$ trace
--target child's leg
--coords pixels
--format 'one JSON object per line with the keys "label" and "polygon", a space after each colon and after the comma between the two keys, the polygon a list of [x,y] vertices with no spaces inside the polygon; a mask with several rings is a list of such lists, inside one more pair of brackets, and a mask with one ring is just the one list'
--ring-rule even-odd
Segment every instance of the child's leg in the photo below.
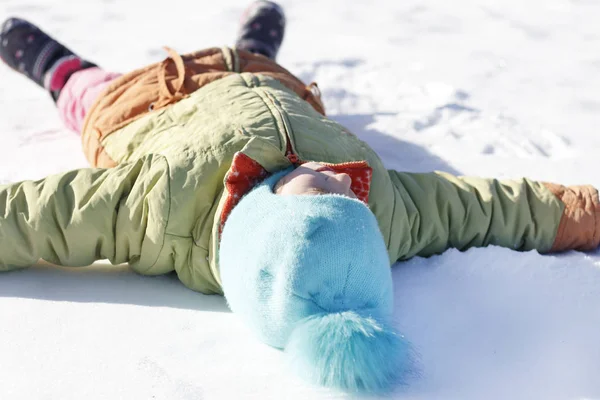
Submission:
{"label": "child's leg", "polygon": [[60,116],[62,120],[67,127],[80,134],[82,129],[84,120],[87,113],[102,90],[121,74],[107,72],[97,67],[93,67],[73,73],[67,81],[61,91],[57,101],[57,105]]}
{"label": "child's leg", "polygon": [[18,18],[8,18],[0,28],[0,57],[8,66],[26,76],[31,80],[48,91],[58,106],[60,115],[66,126],[80,133],[85,115],[98,95],[118,74],[108,73],[99,68],[94,64],[78,56],[62,44],[41,30],[35,25],[28,21]]}
{"label": "child's leg", "polygon": [[236,48],[243,49],[255,53],[261,54],[275,61],[275,59],[282,42],[285,30],[285,16],[282,8],[276,3],[269,1],[260,0],[251,4],[245,11],[242,17],[240,30],[236,42]]}
{"label": "child's leg", "polygon": [[8,66],[24,75],[37,84],[47,90],[56,102],[62,88],[71,74],[77,71],[96,66],[94,64],[78,56],[62,44],[41,30],[35,25],[28,21],[18,18],[10,18],[5,20],[0,28],[0,57]]}

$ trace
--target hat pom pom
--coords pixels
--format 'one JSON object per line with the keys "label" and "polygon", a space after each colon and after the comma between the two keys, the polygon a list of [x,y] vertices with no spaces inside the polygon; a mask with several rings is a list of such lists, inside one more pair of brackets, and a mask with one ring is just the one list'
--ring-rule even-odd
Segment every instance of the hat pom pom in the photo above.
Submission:
{"label": "hat pom pom", "polygon": [[295,327],[285,348],[289,363],[296,372],[313,383],[349,391],[379,393],[390,391],[402,373],[406,371],[410,362],[410,346],[401,335],[374,317],[354,310],[340,312],[316,314],[301,320]]}

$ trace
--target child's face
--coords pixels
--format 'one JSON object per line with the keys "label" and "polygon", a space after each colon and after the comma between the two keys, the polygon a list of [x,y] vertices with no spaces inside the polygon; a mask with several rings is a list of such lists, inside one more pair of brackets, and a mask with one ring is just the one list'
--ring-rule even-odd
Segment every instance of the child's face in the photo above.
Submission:
{"label": "child's face", "polygon": [[338,173],[326,166],[322,164],[314,162],[308,162],[296,168],[296,169],[279,180],[275,187],[274,192],[280,195],[311,195],[331,193],[344,195],[353,198],[358,198],[350,188],[352,182],[350,176],[344,173]]}

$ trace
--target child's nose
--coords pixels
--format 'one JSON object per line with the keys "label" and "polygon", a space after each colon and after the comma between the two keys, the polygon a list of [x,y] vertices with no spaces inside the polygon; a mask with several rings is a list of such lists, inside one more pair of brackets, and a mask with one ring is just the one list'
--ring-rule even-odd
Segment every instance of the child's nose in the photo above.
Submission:
{"label": "child's nose", "polygon": [[344,185],[345,188],[349,188],[351,185],[352,181],[349,175],[345,173],[336,173],[334,178]]}

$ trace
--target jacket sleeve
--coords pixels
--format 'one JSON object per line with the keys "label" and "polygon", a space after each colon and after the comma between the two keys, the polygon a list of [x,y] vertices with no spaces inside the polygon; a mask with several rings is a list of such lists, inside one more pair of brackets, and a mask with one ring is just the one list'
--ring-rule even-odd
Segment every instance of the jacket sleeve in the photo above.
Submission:
{"label": "jacket sleeve", "polygon": [[151,155],[134,162],[109,169],[82,169],[50,176],[38,181],[28,181],[0,186],[0,271],[32,265],[40,259],[63,266],[81,266],[88,265],[99,259],[107,259],[114,264],[128,262],[137,270],[152,274],[151,268],[158,256],[162,245],[169,207],[169,194],[168,165],[163,156]]}
{"label": "jacket sleeve", "polygon": [[416,255],[427,256],[439,253],[450,247],[462,250],[472,247],[496,245],[518,250],[537,250],[541,252],[549,252],[573,249],[588,250],[596,248],[600,241],[599,227],[600,219],[600,207],[597,190],[590,186],[565,187],[560,185],[532,181],[527,179],[513,180],[504,180],[458,177],[439,172],[423,174],[389,171],[394,191],[394,205],[389,246],[392,257],[396,250],[396,260],[406,259]]}

